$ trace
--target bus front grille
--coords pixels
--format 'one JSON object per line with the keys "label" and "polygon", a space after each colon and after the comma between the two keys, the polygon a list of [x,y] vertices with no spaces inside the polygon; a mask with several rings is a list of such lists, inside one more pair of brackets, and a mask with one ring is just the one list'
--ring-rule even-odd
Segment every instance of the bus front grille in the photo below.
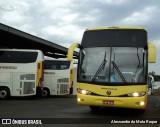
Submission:
{"label": "bus front grille", "polygon": [[60,94],[62,94],[67,93],[68,85],[66,84],[60,84]]}
{"label": "bus front grille", "polygon": [[68,84],[59,84],[59,92],[57,93],[62,94],[67,94],[68,92]]}

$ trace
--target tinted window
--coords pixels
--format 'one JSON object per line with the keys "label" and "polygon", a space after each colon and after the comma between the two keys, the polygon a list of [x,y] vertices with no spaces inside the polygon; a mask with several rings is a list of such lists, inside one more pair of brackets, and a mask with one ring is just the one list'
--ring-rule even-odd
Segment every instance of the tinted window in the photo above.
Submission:
{"label": "tinted window", "polygon": [[116,47],[134,47],[141,46],[143,47],[147,45],[147,34],[145,30],[130,30],[122,29],[120,30],[98,30],[86,31],[83,36],[82,42],[82,46],[85,47],[104,47],[102,46],[109,47],[107,46]]}
{"label": "tinted window", "polygon": [[58,70],[69,69],[70,65],[70,62],[68,61],[57,61],[45,60],[44,65],[44,69]]}
{"label": "tinted window", "polygon": [[38,54],[37,52],[31,52],[17,51],[0,51],[0,63],[32,63],[36,61]]}

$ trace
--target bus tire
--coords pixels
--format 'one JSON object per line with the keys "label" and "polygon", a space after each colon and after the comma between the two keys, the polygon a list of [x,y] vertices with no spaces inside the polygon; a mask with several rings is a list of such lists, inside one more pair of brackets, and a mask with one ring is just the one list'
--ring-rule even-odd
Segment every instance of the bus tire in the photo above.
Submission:
{"label": "bus tire", "polygon": [[100,108],[99,106],[90,106],[91,111],[94,112],[98,112]]}
{"label": "bus tire", "polygon": [[42,97],[49,97],[50,95],[49,89],[47,88],[43,88],[42,95]]}
{"label": "bus tire", "polygon": [[73,94],[73,87],[71,87],[70,90],[70,94]]}
{"label": "bus tire", "polygon": [[10,94],[10,90],[6,87],[2,87],[1,89],[0,87],[0,99],[4,100],[9,98]]}

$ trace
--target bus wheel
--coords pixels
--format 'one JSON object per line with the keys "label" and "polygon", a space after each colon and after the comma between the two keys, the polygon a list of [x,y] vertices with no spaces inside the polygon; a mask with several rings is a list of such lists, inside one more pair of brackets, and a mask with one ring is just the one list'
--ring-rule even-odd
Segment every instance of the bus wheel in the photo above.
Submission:
{"label": "bus wheel", "polygon": [[8,88],[0,88],[0,99],[4,99],[3,100],[8,98],[10,96],[10,92]]}
{"label": "bus wheel", "polygon": [[48,89],[46,88],[44,88],[42,92],[42,97],[49,97],[50,95],[50,93]]}
{"label": "bus wheel", "polygon": [[98,112],[100,108],[99,106],[90,106],[91,111],[96,112]]}

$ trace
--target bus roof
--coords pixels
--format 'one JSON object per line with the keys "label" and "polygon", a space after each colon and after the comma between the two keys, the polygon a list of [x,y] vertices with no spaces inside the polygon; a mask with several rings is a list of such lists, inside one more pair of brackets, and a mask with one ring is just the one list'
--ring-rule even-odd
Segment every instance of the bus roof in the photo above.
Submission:
{"label": "bus roof", "polygon": [[104,27],[99,27],[91,28],[87,28],[86,31],[95,30],[104,30],[107,29],[105,30],[110,29],[139,29],[146,30],[142,27],[130,26],[108,26]]}
{"label": "bus roof", "polygon": [[60,59],[48,58],[44,58],[44,60],[55,61],[67,61],[67,59]]}
{"label": "bus roof", "polygon": [[0,51],[24,51],[31,52],[29,51],[36,52],[43,52],[41,50],[33,49],[2,49],[4,48],[0,49]]}

